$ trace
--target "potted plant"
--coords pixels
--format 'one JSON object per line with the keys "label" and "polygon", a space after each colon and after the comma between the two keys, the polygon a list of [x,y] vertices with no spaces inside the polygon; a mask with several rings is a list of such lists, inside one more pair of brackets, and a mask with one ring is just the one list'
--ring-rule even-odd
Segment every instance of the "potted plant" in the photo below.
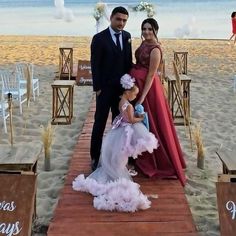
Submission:
{"label": "potted plant", "polygon": [[197,167],[201,169],[204,169],[205,153],[202,137],[201,126],[199,121],[194,127],[192,134],[193,132],[193,137],[197,150]]}
{"label": "potted plant", "polygon": [[54,126],[53,128],[50,122],[47,125],[42,127],[42,132],[41,137],[43,144],[45,157],[44,155],[44,167],[45,171],[50,171],[51,169],[50,158],[51,160],[51,154],[52,148],[51,148],[53,140],[55,130]]}

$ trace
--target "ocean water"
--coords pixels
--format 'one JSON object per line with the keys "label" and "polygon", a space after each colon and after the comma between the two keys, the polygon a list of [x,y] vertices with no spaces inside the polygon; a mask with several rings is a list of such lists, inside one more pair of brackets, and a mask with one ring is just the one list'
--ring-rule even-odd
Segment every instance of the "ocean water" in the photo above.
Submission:
{"label": "ocean water", "polygon": [[[93,16],[94,7],[97,1],[93,0],[29,0],[0,0],[0,35],[62,35],[85,36],[91,36],[96,33],[96,22]],[[229,38],[231,31],[231,15],[232,11],[236,11],[236,0],[154,0],[148,2],[154,5],[156,13],[154,17],[158,22],[160,27],[159,33],[159,37],[164,38],[200,38],[223,39]],[[104,1],[107,5],[107,17],[114,7],[121,5],[127,8],[130,14],[125,30],[130,31],[133,37],[140,37],[140,27],[141,23],[147,16],[145,12],[136,12],[132,11],[132,7],[136,6],[140,2],[135,0],[127,1],[108,0],[110,1]],[[98,30],[102,30],[110,24],[104,17],[100,22]]]}

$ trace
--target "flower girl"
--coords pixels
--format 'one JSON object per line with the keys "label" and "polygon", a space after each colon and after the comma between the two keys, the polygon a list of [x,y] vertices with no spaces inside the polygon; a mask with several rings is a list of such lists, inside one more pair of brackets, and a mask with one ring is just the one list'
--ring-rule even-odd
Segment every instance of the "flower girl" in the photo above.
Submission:
{"label": "flower girl", "polygon": [[73,189],[79,191],[88,192],[94,196],[93,206],[99,210],[113,210],[129,212],[133,212],[139,209],[143,210],[149,208],[151,203],[145,195],[141,192],[138,183],[133,182],[127,168],[128,157],[132,156],[135,160],[141,153],[146,151],[151,152],[158,147],[158,142],[154,135],[148,131],[142,122],[144,115],[135,116],[134,107],[129,103],[135,99],[139,91],[138,87],[135,84],[135,79],[126,73],[121,79],[121,84],[124,89],[119,105],[120,114],[115,118],[112,124],[112,127],[106,135],[103,140],[99,165],[97,169],[86,178],[83,174],[77,176],[73,183]]}

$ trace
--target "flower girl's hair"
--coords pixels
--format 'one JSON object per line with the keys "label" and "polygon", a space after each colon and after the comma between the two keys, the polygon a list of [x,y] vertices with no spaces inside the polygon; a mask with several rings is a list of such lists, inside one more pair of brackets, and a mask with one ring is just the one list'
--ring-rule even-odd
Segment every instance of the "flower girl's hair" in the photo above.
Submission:
{"label": "flower girl's hair", "polygon": [[123,89],[127,90],[131,90],[135,85],[135,78],[131,77],[132,76],[128,74],[124,74],[121,78],[120,80],[121,86],[122,84]]}

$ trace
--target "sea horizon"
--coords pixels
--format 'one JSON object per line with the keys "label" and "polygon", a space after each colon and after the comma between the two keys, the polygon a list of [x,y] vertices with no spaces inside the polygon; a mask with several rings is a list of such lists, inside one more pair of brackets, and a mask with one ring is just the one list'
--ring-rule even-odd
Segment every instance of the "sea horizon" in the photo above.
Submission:
{"label": "sea horizon", "polygon": [[[93,16],[94,8],[97,1],[91,0],[70,0],[66,1],[60,0],[46,0],[42,1],[38,0],[26,0],[22,1],[12,0],[0,0],[0,20],[1,24],[0,31],[0,35],[24,35],[47,36],[92,36],[97,32],[96,21]],[[236,2],[233,0],[195,0],[187,0],[189,1],[179,0],[174,1],[172,0],[146,1],[153,4],[156,13],[153,17],[157,20],[160,28],[158,35],[161,38],[215,39],[228,39],[231,34],[231,15],[232,11],[236,11]],[[129,12],[129,18],[125,30],[129,31],[133,37],[140,37],[141,32],[140,27],[141,23],[147,16],[146,12],[136,12],[131,9],[140,2],[132,0],[128,2],[122,1],[108,0],[110,1],[103,1],[107,7],[107,18],[109,19],[110,13],[114,7],[121,5],[127,8]],[[99,25],[99,31],[103,30],[109,25],[109,21],[104,16]],[[61,7],[64,1],[63,12]]]}

